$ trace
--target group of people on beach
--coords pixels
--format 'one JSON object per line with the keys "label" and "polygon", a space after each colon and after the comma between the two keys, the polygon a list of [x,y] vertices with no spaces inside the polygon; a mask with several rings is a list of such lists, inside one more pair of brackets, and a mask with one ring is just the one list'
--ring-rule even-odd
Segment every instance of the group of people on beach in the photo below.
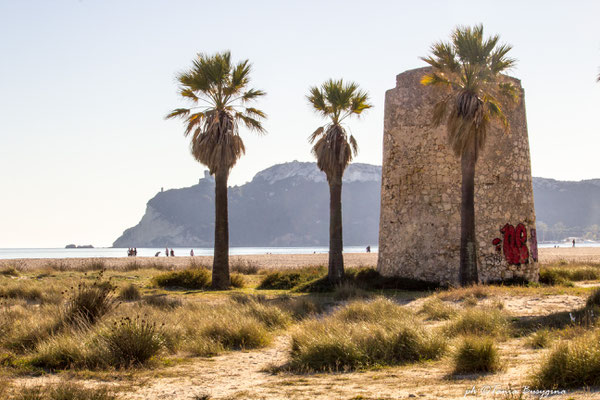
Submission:
{"label": "group of people on beach", "polygon": [[128,257],[137,256],[137,248],[129,248],[127,254]]}

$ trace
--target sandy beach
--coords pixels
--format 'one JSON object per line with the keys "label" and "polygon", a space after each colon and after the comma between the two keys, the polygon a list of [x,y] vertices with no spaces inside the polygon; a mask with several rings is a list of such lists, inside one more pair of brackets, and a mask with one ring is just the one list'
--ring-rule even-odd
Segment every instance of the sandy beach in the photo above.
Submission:
{"label": "sandy beach", "polygon": [[[102,262],[109,268],[125,268],[133,263],[151,266],[161,265],[166,268],[178,269],[188,267],[192,262],[202,265],[212,265],[212,257],[204,256],[196,256],[194,257],[146,257],[86,258],[29,259],[20,259],[0,260],[0,267],[13,266],[20,269],[37,269],[52,266],[58,269],[76,269],[81,268],[92,262]],[[231,256],[230,261],[232,265],[236,263],[248,263],[257,265],[262,269],[292,268],[317,265],[326,265],[328,260],[328,254],[266,254],[262,255],[253,255]],[[600,247],[577,247],[575,248],[545,248],[539,249],[539,258],[541,263],[558,262],[562,260],[572,262],[589,262],[600,263]],[[348,253],[344,255],[345,265],[349,267],[362,266],[373,266],[377,264],[378,253]]]}

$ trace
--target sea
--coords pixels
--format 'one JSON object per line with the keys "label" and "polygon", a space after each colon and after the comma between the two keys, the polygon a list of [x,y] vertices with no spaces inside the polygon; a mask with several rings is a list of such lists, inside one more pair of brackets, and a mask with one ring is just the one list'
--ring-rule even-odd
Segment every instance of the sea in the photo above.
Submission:
{"label": "sea", "polygon": [[[0,248],[0,259],[39,258],[43,259],[58,258],[102,258],[123,257],[127,256],[127,248],[78,248],[74,249],[58,248]],[[328,246],[319,247],[230,247],[230,255],[288,254],[319,254],[328,253]],[[196,256],[213,256],[213,248],[181,248],[172,248],[176,256],[189,256],[192,249]],[[152,257],[157,255],[165,257],[165,248],[137,248],[139,257]],[[543,248],[561,247],[560,248],[572,247],[571,242],[556,242],[552,243],[539,243],[538,247]],[[344,246],[344,253],[366,253],[366,246]],[[585,241],[576,243],[576,247],[600,247],[600,242]],[[371,252],[378,253],[378,246],[371,246]]]}
{"label": "sea", "polygon": [[[49,258],[101,258],[126,257],[128,248],[78,248],[74,249],[58,248],[0,248],[0,259],[40,258],[44,259]],[[328,247],[230,247],[229,255],[249,255],[272,254],[305,254],[328,253]],[[193,248],[189,247],[183,248],[177,247],[173,249],[175,256],[189,256],[192,248],[195,256],[213,256],[213,248]],[[165,255],[165,248],[137,248],[137,257],[152,257],[159,253],[158,255],[164,257]],[[366,252],[366,246],[344,246],[344,253],[362,253]],[[379,247],[371,245],[371,252],[377,252]]]}

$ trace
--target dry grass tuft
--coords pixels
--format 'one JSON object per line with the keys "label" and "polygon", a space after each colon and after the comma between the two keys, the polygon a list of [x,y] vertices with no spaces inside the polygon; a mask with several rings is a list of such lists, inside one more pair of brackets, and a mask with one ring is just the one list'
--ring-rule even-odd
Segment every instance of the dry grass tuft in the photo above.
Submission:
{"label": "dry grass tuft", "polygon": [[137,286],[132,283],[130,283],[130,284],[121,288],[119,292],[119,299],[127,301],[136,301],[141,299],[141,294]]}
{"label": "dry grass tuft", "polygon": [[559,343],[543,361],[541,367],[533,376],[533,386],[541,389],[570,388],[574,388],[596,386],[600,385],[600,334],[597,330],[582,336],[580,336],[571,341],[563,341]]}
{"label": "dry grass tuft", "polygon": [[446,333],[452,336],[457,335],[470,335],[505,336],[509,334],[511,330],[511,326],[508,317],[496,308],[468,308],[461,312],[456,319],[452,321],[445,327]]}
{"label": "dry grass tuft", "polygon": [[463,338],[454,355],[454,373],[482,373],[497,372],[500,368],[500,360],[497,348],[492,338],[484,336],[468,336]]}
{"label": "dry grass tuft", "polygon": [[162,274],[154,277],[152,282],[159,287],[179,287],[187,289],[205,289],[209,287],[211,283],[211,278],[210,273],[208,270],[201,268],[195,268],[193,269],[188,269],[180,271],[175,271]]}
{"label": "dry grass tuft", "polygon": [[433,335],[421,328],[416,324],[412,314],[402,307],[382,298],[370,302],[356,301],[325,318],[308,320],[299,326],[292,335],[291,361],[288,367],[296,371],[329,371],[350,370],[383,365],[395,365],[439,358],[445,351],[448,345],[441,335]]}
{"label": "dry grass tuft", "polygon": [[443,301],[436,297],[432,297],[432,298],[426,301],[421,308],[420,313],[426,315],[428,319],[433,320],[446,320],[450,319],[458,313],[457,308]]}

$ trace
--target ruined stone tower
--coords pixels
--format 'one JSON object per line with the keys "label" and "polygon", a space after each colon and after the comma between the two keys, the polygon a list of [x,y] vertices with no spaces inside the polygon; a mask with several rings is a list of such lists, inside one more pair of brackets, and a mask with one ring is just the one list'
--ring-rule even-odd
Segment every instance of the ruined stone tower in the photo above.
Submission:
{"label": "ruined stone tower", "polygon": [[[432,109],[440,95],[435,88],[421,86],[420,80],[429,68],[420,68],[398,74],[396,87],[386,92],[385,111],[378,271],[385,276],[399,276],[433,282],[456,284],[459,278],[461,177],[460,159],[456,157],[448,145],[445,125],[433,129],[431,122]],[[505,110],[510,123],[510,133],[506,134],[495,122],[490,127],[485,148],[480,154],[476,167],[475,188],[475,207],[479,278],[482,283],[521,277],[531,281],[538,281],[537,244],[528,137],[523,93],[519,80],[513,79],[521,92],[518,104]]]}

